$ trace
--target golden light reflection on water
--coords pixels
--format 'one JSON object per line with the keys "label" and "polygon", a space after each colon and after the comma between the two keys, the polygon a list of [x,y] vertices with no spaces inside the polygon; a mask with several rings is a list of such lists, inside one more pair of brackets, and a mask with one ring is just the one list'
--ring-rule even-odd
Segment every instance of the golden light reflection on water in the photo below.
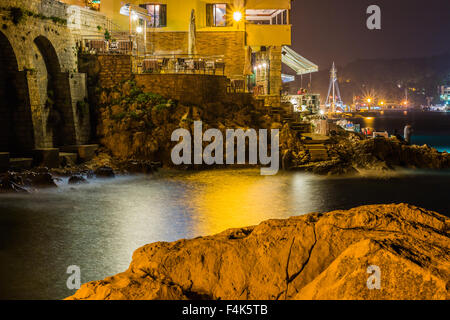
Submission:
{"label": "golden light reflection on water", "polygon": [[281,194],[289,194],[289,179],[280,175],[275,177],[261,176],[259,170],[250,170],[234,171],[232,175],[229,170],[220,170],[195,173],[187,177],[183,177],[183,181],[195,186],[196,191],[189,194],[188,198],[181,199],[190,210],[195,213],[192,224],[194,233],[203,235],[221,232],[227,229],[259,224],[260,222],[270,218],[281,217],[283,213],[290,210],[290,202]]}

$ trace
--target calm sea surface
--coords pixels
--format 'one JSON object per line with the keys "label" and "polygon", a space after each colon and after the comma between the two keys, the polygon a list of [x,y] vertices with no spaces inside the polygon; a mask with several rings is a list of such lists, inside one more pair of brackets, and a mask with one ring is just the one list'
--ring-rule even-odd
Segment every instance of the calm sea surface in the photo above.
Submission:
{"label": "calm sea surface", "polygon": [[410,111],[406,112],[400,111],[385,111],[383,115],[378,115],[374,117],[356,118],[351,120],[359,124],[363,127],[370,127],[375,129],[378,131],[383,131],[387,130],[390,134],[394,134],[396,130],[399,134],[403,135],[403,129],[407,124],[411,124],[414,130],[412,139],[412,143],[420,145],[427,144],[441,151],[446,151],[450,153],[450,112],[430,112]]}
{"label": "calm sea surface", "polygon": [[[73,265],[81,267],[82,282],[101,279],[125,270],[129,265],[133,251],[143,245],[157,241],[168,241],[218,233],[228,228],[254,225],[270,218],[284,218],[316,211],[322,212],[337,209],[348,209],[359,205],[406,202],[434,210],[449,216],[448,189],[450,185],[450,172],[404,171],[387,178],[325,178],[302,173],[281,173],[273,177],[261,177],[258,169],[243,170],[225,170],[201,172],[175,172],[163,171],[152,177],[139,176],[118,178],[110,181],[95,180],[86,186],[68,187],[64,181],[57,190],[43,191],[29,195],[0,195],[0,299],[60,299],[72,294],[66,287],[67,267]],[[415,120],[417,138],[428,144],[450,149],[449,115],[421,114],[407,116]],[[407,120],[396,114],[392,118],[374,119],[375,126],[402,127]]]}

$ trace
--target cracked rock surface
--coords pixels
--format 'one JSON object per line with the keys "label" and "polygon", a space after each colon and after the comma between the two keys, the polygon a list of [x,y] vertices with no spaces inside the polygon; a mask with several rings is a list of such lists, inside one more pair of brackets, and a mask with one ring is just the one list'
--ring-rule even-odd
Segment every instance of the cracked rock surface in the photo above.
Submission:
{"label": "cracked rock surface", "polygon": [[[449,299],[450,281],[450,219],[437,213],[405,204],[364,206],[345,211],[335,211],[323,214],[313,213],[284,220],[268,220],[255,227],[228,230],[217,235],[168,243],[159,242],[144,246],[134,252],[132,263],[127,271],[105,279],[84,284],[70,299],[231,299],[270,299]],[[369,289],[368,283],[374,275],[367,272],[368,266],[378,266],[380,271],[379,278],[380,289]]]}

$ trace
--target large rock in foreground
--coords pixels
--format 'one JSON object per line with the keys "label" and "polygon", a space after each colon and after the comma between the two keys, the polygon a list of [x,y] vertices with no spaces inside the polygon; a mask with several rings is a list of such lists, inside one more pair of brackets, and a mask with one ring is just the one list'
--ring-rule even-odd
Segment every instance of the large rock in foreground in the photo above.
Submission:
{"label": "large rock in foreground", "polygon": [[[135,251],[131,265],[127,271],[104,280],[85,284],[71,299],[302,299],[449,299],[450,279],[450,246],[449,233],[450,219],[436,213],[405,204],[364,206],[346,211],[338,211],[322,214],[314,213],[285,220],[270,220],[262,223],[258,226],[226,231],[218,235],[168,243],[156,243],[145,246]],[[375,276],[368,273],[368,266],[378,266],[380,273],[380,289],[369,289],[368,279]]]}

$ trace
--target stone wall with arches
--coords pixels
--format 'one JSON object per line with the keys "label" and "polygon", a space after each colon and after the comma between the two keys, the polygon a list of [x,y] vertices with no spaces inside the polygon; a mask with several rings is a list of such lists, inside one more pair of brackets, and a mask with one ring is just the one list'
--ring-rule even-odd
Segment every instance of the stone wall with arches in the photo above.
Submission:
{"label": "stone wall with arches", "polygon": [[67,5],[53,0],[3,0],[0,4],[0,90],[0,152],[26,153],[36,148],[46,148],[87,143],[90,137],[89,111],[87,103],[86,75],[78,72],[76,37],[75,39],[67,25]]}

